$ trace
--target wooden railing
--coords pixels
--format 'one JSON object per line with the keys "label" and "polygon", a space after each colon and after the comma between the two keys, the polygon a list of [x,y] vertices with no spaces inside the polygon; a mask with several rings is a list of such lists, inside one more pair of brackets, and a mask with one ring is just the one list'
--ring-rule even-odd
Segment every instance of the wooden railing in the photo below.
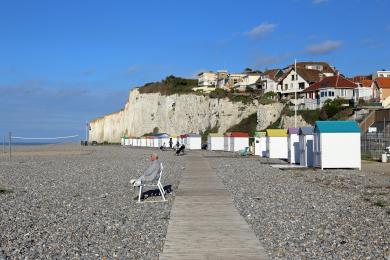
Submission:
{"label": "wooden railing", "polygon": [[371,126],[375,123],[379,122],[383,122],[390,121],[390,109],[382,109],[380,110],[375,110],[373,111],[360,123],[361,133],[365,133],[368,129]]}

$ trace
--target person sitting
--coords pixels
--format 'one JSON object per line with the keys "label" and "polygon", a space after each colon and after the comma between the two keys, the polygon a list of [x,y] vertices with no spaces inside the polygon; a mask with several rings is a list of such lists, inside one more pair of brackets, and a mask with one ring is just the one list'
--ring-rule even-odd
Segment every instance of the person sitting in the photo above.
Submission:
{"label": "person sitting", "polygon": [[176,152],[178,149],[179,151],[180,145],[179,140],[178,142],[177,140],[175,147]]}
{"label": "person sitting", "polygon": [[160,145],[160,150],[165,151],[163,150],[167,150],[166,149],[165,141],[161,147]]}
{"label": "person sitting", "polygon": [[185,145],[183,143],[177,151],[176,150],[176,155],[180,155],[180,153],[184,154],[185,149]]}
{"label": "person sitting", "polygon": [[152,164],[145,170],[144,174],[137,179],[133,179],[129,181],[133,186],[137,196],[133,199],[138,199],[139,187],[140,189],[141,184],[148,184],[152,183],[157,182],[160,176],[161,168],[161,163],[158,158],[158,155],[154,153],[150,157],[151,162],[152,160]]}

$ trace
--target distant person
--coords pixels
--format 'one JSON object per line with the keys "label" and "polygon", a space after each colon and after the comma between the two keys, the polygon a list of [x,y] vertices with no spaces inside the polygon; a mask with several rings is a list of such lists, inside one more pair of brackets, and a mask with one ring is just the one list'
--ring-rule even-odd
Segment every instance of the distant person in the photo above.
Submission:
{"label": "distant person", "polygon": [[135,190],[136,194],[135,200],[138,199],[139,189],[141,184],[151,184],[157,182],[160,176],[161,168],[161,163],[158,159],[158,155],[154,153],[150,157],[150,161],[151,159],[152,163],[138,179],[134,179],[130,180],[130,182],[133,186]]}
{"label": "distant person", "polygon": [[177,151],[180,147],[180,144],[178,140],[175,146],[175,150]]}
{"label": "distant person", "polygon": [[164,151],[165,149],[166,151],[166,146],[165,141],[161,147],[160,145],[160,150]]}
{"label": "distant person", "polygon": [[172,138],[170,138],[169,142],[169,146],[171,150],[173,147],[173,142]]}
{"label": "distant person", "polygon": [[183,143],[178,150],[176,152],[177,157],[179,154],[180,156],[180,153],[184,154],[185,149],[185,145]]}

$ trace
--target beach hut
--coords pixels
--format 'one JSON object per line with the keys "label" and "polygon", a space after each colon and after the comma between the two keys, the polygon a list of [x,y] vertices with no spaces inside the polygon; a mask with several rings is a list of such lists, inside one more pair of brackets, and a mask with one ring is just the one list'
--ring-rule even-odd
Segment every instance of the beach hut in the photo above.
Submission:
{"label": "beach hut", "polygon": [[299,128],[288,128],[288,132],[287,130],[288,136],[288,162],[291,164],[299,164],[300,160],[299,140]]}
{"label": "beach hut", "polygon": [[124,140],[124,144],[125,146],[129,146],[130,144],[130,139],[127,137],[125,137]]}
{"label": "beach hut", "polygon": [[139,147],[140,145],[140,138],[134,138],[133,141],[133,146]]}
{"label": "beach hut", "polygon": [[185,143],[186,149],[193,150],[200,150],[201,148],[201,135],[193,133],[189,133],[191,134],[187,134],[185,138]]}
{"label": "beach hut", "polygon": [[121,137],[121,146],[124,146],[125,142],[125,137]]}
{"label": "beach hut", "polygon": [[211,151],[223,151],[224,149],[224,135],[215,133],[211,133],[210,135],[209,133],[207,145],[207,149]]}
{"label": "beach hut", "polygon": [[354,168],[361,169],[361,143],[360,129],[356,121],[316,121],[314,132],[314,157],[315,167],[318,167],[322,169],[329,168]]}
{"label": "beach hut", "polygon": [[229,147],[231,152],[237,152],[241,150],[243,150],[247,147],[249,147],[249,134],[242,132],[231,132],[229,138],[230,143]]}
{"label": "beach hut", "polygon": [[228,151],[226,152],[230,151],[230,132],[226,132],[228,133],[225,133],[224,138],[224,151]]}
{"label": "beach hut", "polygon": [[170,136],[169,135],[165,133],[161,133],[156,136],[158,141],[158,146],[156,147],[160,147],[164,145],[165,143],[165,147],[169,147]]}
{"label": "beach hut", "polygon": [[147,140],[145,136],[144,136],[140,138],[140,142],[139,146],[142,147],[146,147],[146,140]]}
{"label": "beach hut", "polygon": [[301,127],[299,130],[299,138],[300,158],[300,165],[302,166],[309,167],[313,167],[314,165],[314,160],[313,155],[314,157],[313,150],[314,146],[313,141],[313,127]]}
{"label": "beach hut", "polygon": [[287,130],[285,129],[267,129],[266,132],[267,141],[266,139],[267,153],[267,157],[270,158],[288,159],[287,134]]}
{"label": "beach hut", "polygon": [[266,145],[266,132],[255,132],[254,143],[255,143],[254,148],[255,152],[254,154],[261,157],[266,157],[266,150],[267,152]]}

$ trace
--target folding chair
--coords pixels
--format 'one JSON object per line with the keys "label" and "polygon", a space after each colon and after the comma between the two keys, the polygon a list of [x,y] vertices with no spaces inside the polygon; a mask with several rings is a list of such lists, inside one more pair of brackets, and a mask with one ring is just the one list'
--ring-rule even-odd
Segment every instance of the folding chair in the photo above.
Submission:
{"label": "folding chair", "polygon": [[162,184],[161,183],[161,178],[163,174],[163,166],[161,162],[160,166],[160,170],[161,169],[159,174],[160,174],[159,178],[157,182],[158,183],[146,184],[142,184],[142,182],[139,188],[139,192],[138,201],[139,204],[141,202],[141,198],[142,192],[143,187],[158,187],[159,190],[163,199],[163,201],[166,201],[165,196],[164,197],[165,192]]}

